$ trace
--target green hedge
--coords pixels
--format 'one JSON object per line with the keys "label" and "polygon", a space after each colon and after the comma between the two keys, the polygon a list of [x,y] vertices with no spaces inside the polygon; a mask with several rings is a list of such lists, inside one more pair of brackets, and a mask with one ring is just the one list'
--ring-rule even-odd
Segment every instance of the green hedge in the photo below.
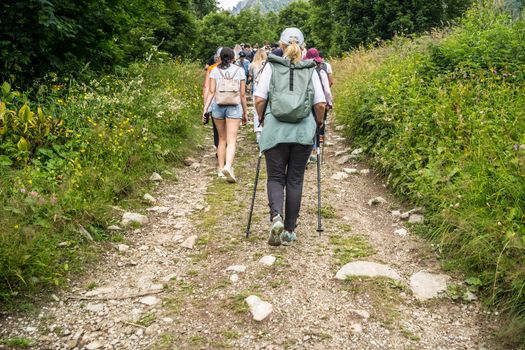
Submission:
{"label": "green hedge", "polygon": [[178,161],[200,136],[196,127],[201,119],[194,114],[201,109],[200,92],[202,76],[198,65],[172,61],[162,63],[135,64],[117,76],[108,76],[82,84],[71,81],[40,87],[31,102],[24,94],[10,90],[8,84],[3,84],[0,102],[0,301],[27,290],[63,283],[68,272],[79,267],[90,251],[83,236],[78,232],[80,224],[89,231],[96,241],[123,239],[118,235],[112,235],[105,229],[117,216],[110,206],[140,207],[140,197],[149,185],[148,178],[152,171],[165,171],[169,162]]}
{"label": "green hedge", "polygon": [[471,9],[458,27],[453,28],[447,33],[437,33],[412,40],[399,38],[381,48],[356,51],[336,65],[338,84],[335,103],[338,121],[347,125],[347,136],[367,150],[375,166],[387,177],[389,185],[401,196],[427,208],[426,224],[420,231],[432,239],[450,267],[460,267],[470,277],[480,280],[487,301],[495,303],[513,317],[506,338],[525,343],[525,81],[525,23],[522,17],[514,18],[488,1]]}

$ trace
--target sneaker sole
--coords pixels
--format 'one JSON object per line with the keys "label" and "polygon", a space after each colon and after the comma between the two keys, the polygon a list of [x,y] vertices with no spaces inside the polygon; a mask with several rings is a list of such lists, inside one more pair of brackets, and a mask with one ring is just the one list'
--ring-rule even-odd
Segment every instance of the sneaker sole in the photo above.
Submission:
{"label": "sneaker sole", "polygon": [[281,234],[284,230],[284,226],[282,222],[278,221],[272,225],[270,235],[268,240],[268,244],[272,246],[278,246],[282,244],[280,237]]}
{"label": "sneaker sole", "polygon": [[236,181],[235,177],[234,177],[228,169],[223,169],[222,174],[225,176],[227,181],[231,183],[235,183]]}

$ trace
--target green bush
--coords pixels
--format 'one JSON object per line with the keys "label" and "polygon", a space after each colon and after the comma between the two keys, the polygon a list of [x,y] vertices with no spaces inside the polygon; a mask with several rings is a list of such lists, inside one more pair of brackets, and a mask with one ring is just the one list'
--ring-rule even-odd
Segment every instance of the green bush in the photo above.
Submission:
{"label": "green bush", "polygon": [[152,171],[163,171],[169,162],[180,160],[199,135],[196,128],[200,118],[194,114],[201,108],[199,66],[175,61],[152,64],[135,64],[117,76],[109,76],[83,84],[72,81],[41,88],[34,102],[17,92],[10,91],[9,86],[4,83],[0,103],[0,300],[29,289],[62,283],[70,270],[86,257],[86,246],[81,226],[88,230],[95,240],[115,239],[105,229],[116,217],[110,206],[117,204],[126,206],[141,194],[136,190],[147,186],[146,179]]}
{"label": "green bush", "polygon": [[487,301],[495,303],[514,317],[505,339],[525,342],[525,170],[525,34],[525,24],[522,17],[515,18],[488,2],[472,8],[458,27],[449,31],[411,40],[399,38],[379,49],[358,51],[338,64],[340,84],[336,96],[337,115],[340,122],[349,125],[347,136],[366,148],[377,168],[388,178],[388,182],[399,194],[428,209],[427,222],[422,232],[434,240],[450,266],[462,267],[469,277],[478,277],[482,282]]}

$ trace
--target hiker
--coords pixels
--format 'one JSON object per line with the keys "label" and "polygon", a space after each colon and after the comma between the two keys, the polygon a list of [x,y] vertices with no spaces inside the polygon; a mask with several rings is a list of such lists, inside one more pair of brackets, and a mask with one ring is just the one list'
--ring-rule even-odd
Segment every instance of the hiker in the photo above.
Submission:
{"label": "hiker", "polygon": [[[298,28],[287,28],[280,35],[280,47],[284,52],[284,57],[279,57],[272,54],[268,55],[268,62],[263,69],[255,93],[255,104],[259,118],[264,125],[260,141],[260,150],[264,153],[266,160],[268,201],[269,199],[271,225],[268,244],[274,246],[291,244],[297,238],[295,230],[300,209],[305,169],[313,145],[317,127],[322,125],[326,102],[323,90],[318,75],[314,72],[316,64],[312,61],[301,61],[302,56],[301,47],[304,43],[304,36]],[[286,191],[286,200],[283,198]]]}
{"label": "hiker", "polygon": [[[313,60],[316,64],[316,71],[319,76],[327,104],[323,119],[323,125],[319,131],[320,138],[320,142],[324,142],[325,126],[327,115],[328,110],[331,110],[333,105],[332,98],[332,94],[326,66],[320,56],[319,51],[315,48],[311,48],[306,51],[305,59],[309,60]],[[317,162],[317,155],[314,149],[312,153],[309,160],[311,162]]]}
{"label": "hiker", "polygon": [[[214,55],[207,63],[205,67],[206,69],[206,73],[203,85],[203,100],[205,104],[208,96],[210,79],[209,79],[211,71],[220,63],[220,53],[223,47],[219,47]],[[219,137],[217,129],[214,121],[212,118],[213,131],[214,145],[217,149],[219,142]],[[205,112],[211,113],[211,108]],[[204,124],[206,122],[203,118]]]}
{"label": "hiker", "polygon": [[[259,49],[255,55],[253,61],[249,66],[249,76],[248,80],[252,82],[252,92],[255,91],[260,75],[262,69],[267,59],[267,55],[264,49]],[[258,145],[260,138],[262,130],[262,125],[259,124],[259,120],[256,109],[254,115],[254,131],[256,135],[256,141]]]}
{"label": "hiker", "polygon": [[329,84],[330,88],[333,85],[334,81],[333,76],[333,72],[331,64],[325,60],[324,56],[322,55],[321,51],[319,51],[319,55],[321,58],[323,63],[326,68],[322,68],[326,70],[328,76]]}
{"label": "hiker", "polygon": [[[245,75],[247,78],[249,75],[249,70],[250,60],[249,62],[246,58],[246,52],[244,51],[240,51],[239,54],[239,59],[234,63],[240,67],[244,69]],[[248,86],[250,82],[248,79],[246,82],[246,86]]]}
{"label": "hiker", "polygon": [[212,118],[217,128],[219,137],[219,142],[217,150],[218,162],[218,177],[224,177],[229,182],[234,183],[236,180],[232,167],[236,149],[237,133],[242,120],[243,126],[246,122],[247,108],[245,89],[246,76],[243,69],[234,64],[235,53],[232,48],[224,47],[220,53],[220,63],[211,71],[210,76],[209,91],[202,114],[206,113],[211,104]]}

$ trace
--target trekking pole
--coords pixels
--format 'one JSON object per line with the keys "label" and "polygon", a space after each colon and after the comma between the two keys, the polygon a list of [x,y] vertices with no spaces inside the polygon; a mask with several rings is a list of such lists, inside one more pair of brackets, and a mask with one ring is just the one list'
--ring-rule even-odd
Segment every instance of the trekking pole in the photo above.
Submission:
{"label": "trekking pole", "polygon": [[320,144],[319,146],[320,137],[319,133],[321,128],[317,128],[316,133],[316,142],[317,164],[317,173],[318,205],[317,232],[319,233],[319,237],[321,236],[321,232],[323,232],[322,224],[321,219],[321,173],[320,152]]}
{"label": "trekking pole", "polygon": [[324,130],[323,135],[323,140],[321,148],[321,164],[325,163],[324,162],[324,155],[325,143],[327,139],[326,134],[327,136],[327,130],[326,123],[328,112],[328,111],[329,110],[325,109],[324,119],[323,130]]}
{"label": "trekking pole", "polygon": [[262,152],[259,152],[259,153],[256,170],[253,193],[251,203],[249,214],[248,222],[246,230],[246,238],[249,238],[251,225],[252,217],[256,195],[256,192],[257,188],[260,169],[260,165],[262,156]]}

